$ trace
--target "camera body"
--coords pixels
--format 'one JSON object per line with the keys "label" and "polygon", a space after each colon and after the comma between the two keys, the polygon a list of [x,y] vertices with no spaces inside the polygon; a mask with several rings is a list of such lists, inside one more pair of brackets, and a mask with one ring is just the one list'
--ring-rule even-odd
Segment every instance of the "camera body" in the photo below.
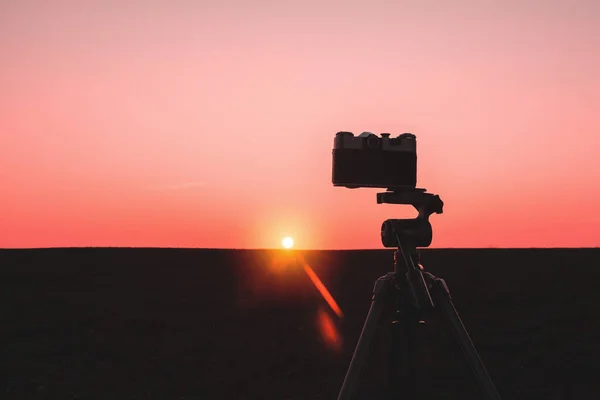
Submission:
{"label": "camera body", "polygon": [[382,133],[381,137],[369,132],[364,132],[357,136],[350,132],[337,132],[334,140],[332,180],[334,186],[340,186],[351,188],[369,187],[374,188],[384,188],[392,190],[412,189],[416,187],[417,164],[416,147],[416,136],[409,133],[404,133],[395,138],[391,138],[389,133]]}

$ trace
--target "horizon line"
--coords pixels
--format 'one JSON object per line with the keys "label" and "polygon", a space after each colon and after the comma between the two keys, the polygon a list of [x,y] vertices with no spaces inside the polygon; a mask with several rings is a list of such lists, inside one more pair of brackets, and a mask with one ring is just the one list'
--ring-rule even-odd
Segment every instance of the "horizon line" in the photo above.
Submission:
{"label": "horizon line", "polygon": [[[209,250],[232,251],[394,251],[396,248],[361,248],[355,249],[333,248],[313,249],[307,248],[299,249],[267,248],[242,248],[210,247],[187,247],[165,246],[55,246],[51,247],[0,247],[0,250],[47,250],[108,249],[153,249],[176,250]],[[433,247],[417,248],[417,250],[557,250],[580,249],[600,249],[600,246],[588,246],[578,247],[574,246],[568,247],[535,246],[529,247],[497,247],[491,246],[489,247]]]}

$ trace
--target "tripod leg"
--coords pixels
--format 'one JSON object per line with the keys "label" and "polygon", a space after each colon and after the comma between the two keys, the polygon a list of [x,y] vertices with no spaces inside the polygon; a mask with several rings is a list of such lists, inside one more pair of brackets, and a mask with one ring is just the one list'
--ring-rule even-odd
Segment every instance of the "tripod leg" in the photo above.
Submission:
{"label": "tripod leg", "polygon": [[397,315],[392,322],[392,337],[389,368],[389,399],[414,399],[416,394],[416,375],[417,355],[415,345],[417,341],[417,327],[419,323],[419,319],[418,310],[411,306],[404,306],[397,311]]}
{"label": "tripod leg", "polygon": [[483,395],[485,400],[501,400],[500,396],[495,387],[468,334],[452,301],[450,292],[444,280],[439,278],[434,277],[431,290],[435,303],[435,307],[439,309],[445,321],[450,327],[455,338],[459,344],[475,379]]}
{"label": "tripod leg", "polygon": [[383,312],[386,307],[386,299],[391,286],[391,282],[395,275],[394,273],[390,273],[377,279],[374,286],[372,302],[364,324],[356,347],[342,386],[338,396],[338,400],[352,400],[356,394],[361,372],[369,353],[372,340]]}

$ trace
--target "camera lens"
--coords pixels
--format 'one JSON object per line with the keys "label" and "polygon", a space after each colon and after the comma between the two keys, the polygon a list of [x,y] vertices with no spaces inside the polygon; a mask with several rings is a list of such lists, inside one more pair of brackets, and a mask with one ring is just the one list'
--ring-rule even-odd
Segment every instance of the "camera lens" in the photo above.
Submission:
{"label": "camera lens", "polygon": [[377,136],[373,135],[371,135],[366,139],[366,143],[367,147],[373,149],[378,148],[380,144],[380,140]]}

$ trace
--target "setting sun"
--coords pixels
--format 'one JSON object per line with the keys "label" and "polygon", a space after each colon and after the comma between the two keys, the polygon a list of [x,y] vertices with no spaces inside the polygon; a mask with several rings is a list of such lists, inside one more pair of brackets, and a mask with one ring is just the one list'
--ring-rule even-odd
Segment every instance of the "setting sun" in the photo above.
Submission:
{"label": "setting sun", "polygon": [[294,242],[292,238],[290,237],[286,237],[282,239],[282,244],[284,248],[289,249],[293,247]]}

